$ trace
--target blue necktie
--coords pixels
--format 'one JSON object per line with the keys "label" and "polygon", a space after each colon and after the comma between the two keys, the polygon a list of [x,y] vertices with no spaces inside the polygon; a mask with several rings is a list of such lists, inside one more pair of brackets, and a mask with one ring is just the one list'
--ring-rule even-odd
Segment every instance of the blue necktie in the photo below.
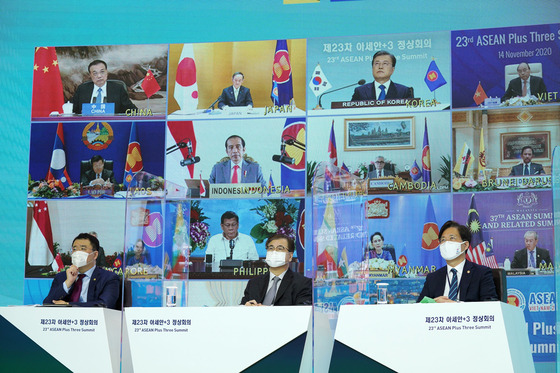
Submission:
{"label": "blue necktie", "polygon": [[385,90],[385,86],[384,85],[380,85],[379,88],[381,91],[378,99],[380,100],[384,100],[386,96]]}
{"label": "blue necktie", "polygon": [[536,268],[535,257],[535,251],[533,250],[534,251],[529,251],[529,256],[530,262],[529,267],[532,268]]}
{"label": "blue necktie", "polygon": [[530,175],[529,168],[529,167],[526,163],[524,170],[524,175]]}
{"label": "blue necktie", "polygon": [[102,102],[102,88],[98,88],[98,92],[97,96],[96,101],[97,104],[101,104]]}
{"label": "blue necktie", "polygon": [[453,300],[453,301],[457,300],[458,290],[458,284],[457,271],[454,267],[451,271],[453,275],[450,286],[449,295],[449,299]]}

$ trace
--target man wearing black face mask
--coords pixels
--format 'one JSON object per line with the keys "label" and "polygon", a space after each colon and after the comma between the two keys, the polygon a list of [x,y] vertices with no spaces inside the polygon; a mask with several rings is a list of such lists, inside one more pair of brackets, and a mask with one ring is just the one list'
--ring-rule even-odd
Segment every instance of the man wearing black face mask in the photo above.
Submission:
{"label": "man wearing black face mask", "polygon": [[119,278],[115,273],[108,271],[96,266],[96,260],[98,256],[99,242],[93,235],[86,233],[81,233],[73,240],[72,247],[72,264],[67,270],[56,275],[51,286],[49,293],[42,303],[47,304],[86,306],[100,306],[115,309],[118,307],[117,302],[119,295]]}
{"label": "man wearing black face mask", "polygon": [[467,301],[481,301],[498,300],[497,295],[490,268],[470,262],[466,260],[466,251],[470,246],[471,234],[468,228],[453,221],[448,221],[441,227],[439,235],[440,247],[440,253],[446,261],[447,265],[427,275],[423,289],[417,300],[418,303],[425,297],[433,298],[437,303]]}
{"label": "man wearing black face mask", "polygon": [[269,273],[254,278],[249,281],[246,287],[244,295],[241,301],[241,305],[251,306],[312,305],[312,283],[311,279],[290,270],[289,265],[293,257],[294,249],[294,240],[284,235],[278,234],[269,238],[266,244],[267,252],[266,261],[269,266]]}

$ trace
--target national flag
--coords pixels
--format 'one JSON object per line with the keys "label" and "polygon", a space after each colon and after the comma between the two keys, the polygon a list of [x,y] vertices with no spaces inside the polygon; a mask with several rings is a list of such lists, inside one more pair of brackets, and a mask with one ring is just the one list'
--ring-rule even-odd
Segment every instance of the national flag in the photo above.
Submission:
{"label": "national flag", "polygon": [[270,196],[272,193],[272,189],[274,186],[274,184],[272,176],[272,170],[269,177],[268,186],[267,184],[268,191],[267,196]]}
{"label": "national flag", "polygon": [[337,270],[336,260],[338,259],[338,238],[336,228],[334,205],[332,199],[329,198],[326,205],[321,226],[318,231],[317,244],[317,266],[322,265],[326,271],[332,271]]}
{"label": "national flag", "polygon": [[179,175],[176,181],[178,183],[184,183],[185,176],[192,180],[195,174],[194,172],[195,164],[191,164],[186,167],[188,175],[185,175],[185,167],[181,166],[180,162],[190,156],[192,157],[196,156],[197,143],[192,121],[169,121],[167,124],[166,143],[166,147],[179,146],[179,150],[169,153],[166,158],[166,175],[171,175],[172,176]]}
{"label": "national flag", "polygon": [[446,84],[447,83],[440,71],[434,59],[432,59],[429,66],[425,76],[424,80],[428,87],[432,92],[438,88]]}
{"label": "national flag", "polygon": [[57,129],[55,137],[51,159],[50,167],[46,177],[46,181],[54,181],[56,186],[63,190],[70,186],[72,183],[66,169],[66,157],[64,141],[63,125],[62,123],[58,123]]}
{"label": "national flag", "polygon": [[430,151],[429,140],[428,136],[427,123],[427,118],[425,118],[425,128],[423,144],[422,155],[422,175],[423,181],[430,185],[431,182],[431,170]]}
{"label": "national flag", "polygon": [[304,253],[305,247],[305,198],[300,199],[300,203],[298,211],[298,217],[296,225],[296,229],[295,244],[297,256],[299,262],[304,262],[305,258],[305,251]]}
{"label": "national flag", "polygon": [[343,170],[347,172],[347,173],[351,173],[350,172],[348,168],[343,161],[341,168]]}
{"label": "national flag", "polygon": [[145,93],[148,98],[150,97],[161,89],[161,88],[154,76],[150,68],[148,70],[145,77],[142,81],[141,86]]}
{"label": "national flag", "polygon": [[422,176],[421,171],[420,173],[420,168],[417,163],[415,159],[414,161],[411,168],[409,173],[414,182],[415,181],[419,180]]}
{"label": "national flag", "polygon": [[116,258],[113,263],[113,268],[118,269],[122,267],[123,263],[122,255],[120,253]]}
{"label": "national flag", "polygon": [[462,176],[466,176],[466,175],[470,169],[473,162],[473,159],[471,151],[465,141],[461,152],[458,157],[453,171]]}
{"label": "national flag", "polygon": [[482,87],[480,81],[474,94],[473,99],[475,101],[476,105],[481,105],[484,101],[487,97],[488,98],[483,88]]}
{"label": "national flag", "polygon": [[442,264],[442,259],[438,249],[439,245],[438,234],[439,236],[439,227],[431,199],[429,195],[426,208],[425,221],[423,227],[421,245],[421,262],[422,266],[429,266],[434,265],[439,268]]}
{"label": "national flag", "polygon": [[334,119],[332,122],[331,130],[328,147],[329,159],[331,163],[335,166],[337,166],[337,161],[338,163],[337,156],[336,141],[335,137],[334,128]]}
{"label": "national flag", "polygon": [[52,232],[48,205],[46,201],[36,201],[33,210],[33,217],[29,241],[29,246],[28,261],[29,265],[36,266],[40,265],[45,266],[51,264],[55,256],[54,253],[53,237]]}
{"label": "national flag", "polygon": [[479,177],[480,179],[484,179],[485,175],[486,165],[486,155],[485,150],[484,139],[483,128],[481,128],[480,137],[479,155],[478,160]]}
{"label": "national flag", "polygon": [[277,41],[272,70],[272,87],[271,98],[274,91],[274,83],[277,83],[278,95],[278,106],[288,105],[292,103],[293,97],[292,72],[289,56],[289,53],[286,40],[277,40]]}
{"label": "national flag", "polygon": [[333,187],[333,180],[334,178],[331,172],[328,167],[325,168],[324,181],[324,191],[327,192],[328,192],[332,191]]}
{"label": "national flag", "polygon": [[466,257],[472,262],[492,268],[499,268],[491,245],[487,245],[483,237],[482,225],[479,214],[476,207],[475,199],[475,195],[472,193],[470,206],[468,211],[467,224],[466,224],[472,235],[469,249],[467,250]]}
{"label": "national flag", "polygon": [[[300,147],[299,148],[295,142],[291,144],[287,143],[285,148],[285,152],[287,156],[294,159],[294,164],[281,163],[281,178],[280,185],[287,186],[292,190],[302,190],[306,188],[305,174],[306,160],[306,151]],[[286,118],[281,140],[285,142],[289,140],[305,144],[306,123],[304,118]]]}
{"label": "national flag", "polygon": [[202,179],[201,173],[200,175],[199,173],[200,179],[199,193],[200,197],[205,197],[206,195],[206,188]]}
{"label": "national flag", "polygon": [[63,88],[56,51],[54,47],[36,47],[35,52],[33,71],[32,115],[32,117],[48,117],[51,112],[56,111],[62,114],[63,110],[64,98]]}
{"label": "national flag", "polygon": [[168,252],[166,251],[164,254],[164,261],[163,265],[164,273],[164,278],[167,279],[171,279],[173,275],[170,259]]}
{"label": "national flag", "polygon": [[319,63],[313,71],[311,79],[308,85],[311,90],[316,97],[320,96],[322,94],[331,88],[332,86],[324,74]]}
{"label": "national flag", "polygon": [[276,81],[273,81],[272,86],[271,95],[271,99],[273,103],[273,105],[278,106],[279,106],[278,86],[278,85]]}
{"label": "national flag", "polygon": [[142,159],[140,143],[139,143],[137,135],[136,123],[134,121],[131,126],[127,151],[126,163],[125,164],[124,181],[123,183],[126,188],[128,188],[135,174],[143,169],[143,159]]}
{"label": "national flag", "polygon": [[196,72],[196,66],[194,58],[193,44],[184,44],[182,50],[177,68],[174,92],[174,97],[182,113],[195,113],[198,106],[198,92]]}
{"label": "national flag", "polygon": [[337,272],[338,272],[338,277],[341,278],[347,275],[348,269],[348,260],[346,251],[346,247],[345,247],[342,252],[340,256]]}
{"label": "national flag", "polygon": [[55,258],[51,264],[52,270],[56,272],[60,272],[64,267],[60,253],[57,253],[56,257]]}

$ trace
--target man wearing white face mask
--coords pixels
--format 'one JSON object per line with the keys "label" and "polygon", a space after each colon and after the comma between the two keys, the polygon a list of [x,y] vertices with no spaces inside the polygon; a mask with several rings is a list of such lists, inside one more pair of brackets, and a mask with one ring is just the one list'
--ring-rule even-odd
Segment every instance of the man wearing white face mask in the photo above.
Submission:
{"label": "man wearing white face mask", "polygon": [[86,233],[81,233],[73,240],[72,247],[72,264],[67,270],[56,275],[51,286],[49,293],[42,304],[74,305],[79,306],[98,306],[116,309],[119,295],[119,279],[117,275],[110,271],[108,271],[96,266],[96,260],[98,255],[99,245],[97,238],[90,234]]}
{"label": "man wearing white face mask", "polygon": [[269,266],[269,273],[254,278],[249,281],[246,287],[244,295],[241,301],[241,305],[252,306],[274,305],[276,306],[285,305],[308,305],[312,304],[312,283],[311,279],[289,269],[289,264],[293,258],[294,248],[294,240],[284,235],[278,234],[269,238],[266,243],[267,252],[266,261]]}
{"label": "man wearing white face mask", "polygon": [[485,266],[479,265],[466,260],[466,251],[470,246],[471,234],[468,228],[453,221],[448,221],[441,227],[439,235],[441,256],[446,260],[447,265],[427,275],[423,289],[417,300],[419,303],[425,296],[434,299],[437,303],[467,301],[483,301],[498,300],[495,285],[493,281],[491,269]]}

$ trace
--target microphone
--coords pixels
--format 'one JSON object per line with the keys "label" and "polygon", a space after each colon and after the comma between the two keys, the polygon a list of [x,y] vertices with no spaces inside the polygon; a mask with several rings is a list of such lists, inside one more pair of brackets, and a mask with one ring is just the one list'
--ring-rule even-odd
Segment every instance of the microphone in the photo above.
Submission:
{"label": "microphone", "polygon": [[296,161],[292,158],[284,155],[273,155],[272,158],[273,161],[282,163],[287,164],[294,164],[295,162]]}
{"label": "microphone", "polygon": [[194,156],[196,157],[189,157],[180,161],[180,165],[184,167],[185,166],[187,166],[200,162],[200,157],[198,156]]}
{"label": "microphone", "polygon": [[230,255],[229,259],[232,259],[233,255],[233,251],[235,246],[235,242],[233,239],[229,241],[230,253]]}
{"label": "microphone", "polygon": [[320,108],[322,108],[321,104],[321,100],[323,96],[323,95],[338,91],[343,89],[351,87],[355,85],[361,85],[365,84],[366,80],[365,79],[361,79],[356,83],[355,83],[339,88],[326,92],[325,92],[319,96],[319,99],[317,107]]}
{"label": "microphone", "polygon": [[213,110],[215,105],[219,100],[221,96],[220,96],[208,107],[209,108],[205,110],[204,113],[208,113],[212,111]]}

